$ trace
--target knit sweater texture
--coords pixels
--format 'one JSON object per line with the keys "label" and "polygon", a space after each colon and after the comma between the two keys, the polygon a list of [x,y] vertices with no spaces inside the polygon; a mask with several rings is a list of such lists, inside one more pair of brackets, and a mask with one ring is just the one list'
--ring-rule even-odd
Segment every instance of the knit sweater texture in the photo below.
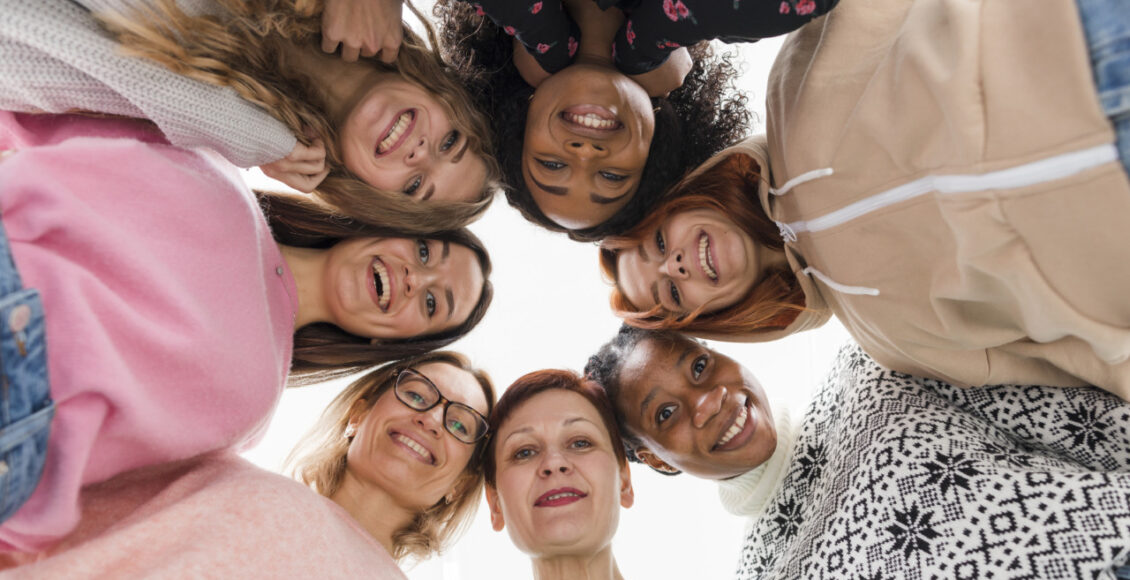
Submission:
{"label": "knit sweater texture", "polygon": [[[88,111],[153,120],[170,143],[182,148],[210,147],[236,165],[250,168],[287,157],[298,141],[286,126],[257,106],[239,97],[231,88],[210,85],[174,73],[154,62],[121,54],[120,47],[99,25],[90,11],[69,0],[0,0],[0,110],[59,113]],[[97,11],[130,9],[131,0],[78,0]],[[209,10],[209,1],[182,2],[183,9],[196,12]]]}

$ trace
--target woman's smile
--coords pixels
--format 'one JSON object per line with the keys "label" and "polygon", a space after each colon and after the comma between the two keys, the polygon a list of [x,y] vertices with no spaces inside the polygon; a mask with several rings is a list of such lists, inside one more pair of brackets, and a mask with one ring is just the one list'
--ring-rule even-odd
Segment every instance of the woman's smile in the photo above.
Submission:
{"label": "woman's smile", "polygon": [[371,269],[372,269],[372,285],[368,285],[371,295],[372,300],[382,312],[388,312],[391,305],[395,287],[395,280],[391,271],[378,256],[373,258]]}
{"label": "woman's smile", "polygon": [[588,494],[571,487],[559,488],[548,491],[538,497],[534,504],[535,507],[558,507],[572,504],[587,497]]}
{"label": "woman's smile", "polygon": [[434,455],[425,444],[415,437],[404,432],[393,430],[389,434],[390,437],[397,446],[407,451],[409,455],[422,463],[429,465],[435,465],[436,461]]}
{"label": "woman's smile", "polygon": [[382,157],[393,153],[404,144],[412,133],[416,123],[416,109],[406,109],[395,116],[382,134],[382,138],[378,141],[375,151],[376,157]]}

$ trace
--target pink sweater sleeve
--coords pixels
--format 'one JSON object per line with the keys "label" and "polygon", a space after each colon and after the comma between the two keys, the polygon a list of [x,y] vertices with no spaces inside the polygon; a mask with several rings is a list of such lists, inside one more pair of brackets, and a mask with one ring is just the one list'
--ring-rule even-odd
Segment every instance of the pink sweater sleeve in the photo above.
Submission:
{"label": "pink sweater sleeve", "polygon": [[23,565],[0,572],[1,578],[188,578],[359,578],[400,579],[405,577],[391,557],[338,506],[296,482],[262,470],[233,454],[220,452],[177,463],[136,470],[83,491],[84,514],[80,528],[47,553],[0,556],[0,567]]}
{"label": "pink sweater sleeve", "polygon": [[19,149],[0,162],[0,211],[24,285],[41,291],[47,327],[48,376],[57,411],[52,423],[44,478],[27,504],[0,528],[0,550],[40,551],[77,525],[80,488],[141,466],[182,459],[221,448],[243,445],[263,429],[281,394],[289,367],[296,293],[291,277],[253,197],[230,164],[168,145],[152,127],[134,120],[0,113],[0,148]]}

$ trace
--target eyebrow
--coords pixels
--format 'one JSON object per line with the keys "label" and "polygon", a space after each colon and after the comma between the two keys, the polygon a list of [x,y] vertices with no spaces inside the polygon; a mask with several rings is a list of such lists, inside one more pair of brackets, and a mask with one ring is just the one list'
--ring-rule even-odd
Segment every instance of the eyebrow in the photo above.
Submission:
{"label": "eyebrow", "polygon": [[652,388],[648,395],[642,400],[640,407],[640,411],[641,417],[646,417],[646,409],[647,407],[657,395],[659,390],[658,386]]}
{"label": "eyebrow", "polygon": [[568,189],[564,187],[544,185],[531,175],[533,174],[527,170],[530,176],[530,180],[539,188],[549,194],[557,196],[564,196],[568,194]]}
{"label": "eyebrow", "polygon": [[[503,441],[503,442],[507,441],[514,436],[520,434],[532,432],[533,430],[533,426],[526,426],[511,432]],[[576,422],[583,421],[595,425],[597,425],[586,418],[578,416],[565,420],[562,424],[567,426]]]}
{"label": "eyebrow", "polygon": [[454,306],[453,293],[451,287],[445,287],[445,296],[447,304],[448,310],[446,320],[448,321],[452,318],[454,310]]}
{"label": "eyebrow", "polygon": [[687,346],[682,353],[678,358],[675,363],[672,367],[676,369],[681,366],[687,357],[695,350],[695,346]]}
{"label": "eyebrow", "polygon": [[428,189],[426,193],[421,197],[421,201],[426,201],[430,199],[434,194],[436,189],[434,184],[430,184]]}
{"label": "eyebrow", "polygon": [[448,240],[444,240],[442,246],[441,257],[441,261],[445,261],[448,257],[450,252],[450,243]]}
{"label": "eyebrow", "polygon": [[590,200],[595,203],[605,205],[614,203],[624,198],[630,192],[626,192],[614,197],[608,197],[602,196],[594,192],[590,192]]}
{"label": "eyebrow", "polygon": [[469,140],[461,132],[460,137],[463,143],[462,146],[451,159],[451,163],[458,163],[462,158],[469,146]]}

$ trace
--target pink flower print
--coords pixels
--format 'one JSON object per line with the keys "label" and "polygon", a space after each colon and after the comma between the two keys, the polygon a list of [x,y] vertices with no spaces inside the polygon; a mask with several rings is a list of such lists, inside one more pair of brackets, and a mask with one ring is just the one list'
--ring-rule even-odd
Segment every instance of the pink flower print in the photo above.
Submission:
{"label": "pink flower print", "polygon": [[480,4],[476,3],[475,3],[473,4],[472,4],[478,16],[485,16],[485,12]]}
{"label": "pink flower print", "polygon": [[664,40],[656,43],[657,48],[663,49],[668,48],[680,48],[682,44],[672,41],[668,40]]}
{"label": "pink flower print", "polygon": [[626,28],[626,39],[629,44],[633,46],[636,35],[632,27],[632,21],[628,20]]}
{"label": "pink flower print", "polygon": [[540,12],[543,6],[543,1],[538,1],[530,7],[529,12],[532,14],[536,14]]}
{"label": "pink flower print", "polygon": [[512,26],[505,26],[504,28],[504,32],[510,36],[514,36],[516,33],[516,29]]}
{"label": "pink flower print", "polygon": [[665,14],[670,20],[675,21],[688,18],[690,15],[690,11],[682,1],[683,0],[664,0],[663,9]]}
{"label": "pink flower print", "polygon": [[550,45],[543,43],[539,43],[536,47],[537,52],[540,54],[545,54],[551,47]]}
{"label": "pink flower print", "polygon": [[782,1],[779,7],[779,14],[790,14],[790,6],[787,0],[784,1]]}
{"label": "pink flower print", "polygon": [[814,0],[800,0],[797,5],[796,10],[797,15],[807,15],[812,13],[815,11],[816,7]]}
{"label": "pink flower print", "polygon": [[570,57],[574,57],[578,47],[578,43],[571,35],[568,39],[568,53]]}

